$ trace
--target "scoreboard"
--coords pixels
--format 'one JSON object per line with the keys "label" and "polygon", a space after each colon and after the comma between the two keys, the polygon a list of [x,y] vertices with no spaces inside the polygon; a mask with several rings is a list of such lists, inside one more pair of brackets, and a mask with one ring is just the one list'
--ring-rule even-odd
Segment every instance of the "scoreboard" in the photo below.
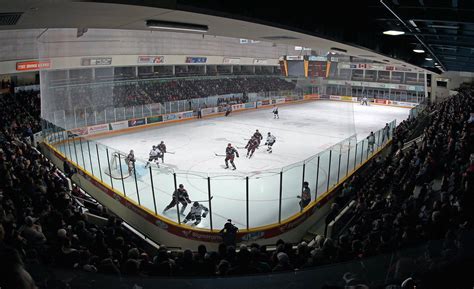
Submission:
{"label": "scoreboard", "polygon": [[280,59],[280,63],[281,71],[284,76],[315,78],[321,77],[326,78],[329,76],[330,66],[331,68],[331,63],[327,57],[323,56],[305,55],[307,56],[285,56]]}
{"label": "scoreboard", "polygon": [[310,78],[323,77],[327,77],[328,63],[326,60],[325,62],[319,61],[308,61],[308,67],[306,77]]}

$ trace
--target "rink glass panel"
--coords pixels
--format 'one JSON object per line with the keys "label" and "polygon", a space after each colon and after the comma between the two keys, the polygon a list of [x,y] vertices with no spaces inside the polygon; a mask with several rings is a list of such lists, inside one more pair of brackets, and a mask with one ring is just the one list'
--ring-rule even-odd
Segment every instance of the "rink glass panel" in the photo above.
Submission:
{"label": "rink glass panel", "polygon": [[[177,223],[182,224],[192,205],[188,204],[184,214],[177,215],[183,206],[179,203],[164,214],[163,209],[171,202],[173,192],[179,184],[183,184],[188,191],[192,201],[198,201],[212,211],[201,222],[196,228],[209,229],[220,229],[229,218],[240,229],[253,228],[282,222],[300,212],[299,203],[304,180],[308,182],[311,190],[311,201],[332,188],[371,156],[389,140],[384,135],[383,128],[374,132],[376,139],[373,151],[369,147],[367,137],[356,143],[356,138],[352,136],[308,159],[280,169],[244,175],[238,175],[231,172],[216,174],[174,170],[161,162],[159,168],[155,163],[145,169],[146,160],[137,158],[132,174],[128,177],[128,168],[125,161],[126,152],[122,152],[102,144],[96,140],[71,134],[62,128],[51,123],[44,122],[44,131],[48,135],[47,140],[52,144],[68,159],[123,195],[158,215]],[[120,177],[112,177],[110,171],[115,152],[120,156],[116,161]],[[390,139],[395,126],[395,120],[390,123]],[[186,225],[192,225],[192,220]]]}

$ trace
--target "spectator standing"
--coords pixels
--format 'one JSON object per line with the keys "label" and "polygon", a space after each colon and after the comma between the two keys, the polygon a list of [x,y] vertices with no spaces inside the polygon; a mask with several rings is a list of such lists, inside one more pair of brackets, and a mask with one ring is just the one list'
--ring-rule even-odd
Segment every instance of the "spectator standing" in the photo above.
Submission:
{"label": "spectator standing", "polygon": [[232,224],[232,220],[228,219],[226,224],[225,224],[223,229],[219,232],[223,240],[223,243],[228,246],[234,246],[236,245],[236,241],[238,229],[235,225]]}
{"label": "spectator standing", "polygon": [[301,195],[300,195],[296,197],[300,199],[299,203],[300,209],[303,210],[311,201],[311,194],[309,186],[309,184],[306,180],[303,184],[302,192]]}

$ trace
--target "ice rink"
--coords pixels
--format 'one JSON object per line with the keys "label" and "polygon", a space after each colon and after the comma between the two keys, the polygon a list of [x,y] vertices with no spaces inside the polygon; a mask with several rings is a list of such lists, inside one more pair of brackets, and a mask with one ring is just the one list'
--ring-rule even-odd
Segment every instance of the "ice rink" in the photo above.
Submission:
{"label": "ice rink", "polygon": [[[408,117],[409,109],[375,105],[363,106],[356,103],[328,101],[316,101],[298,104],[279,106],[279,119],[273,119],[272,108],[233,113],[228,117],[207,118],[161,126],[135,132],[86,141],[77,142],[75,147],[71,144],[63,144],[59,149],[64,153],[96,176],[133,199],[150,209],[174,221],[178,221],[177,210],[173,208],[163,214],[162,210],[170,201],[175,185],[174,172],[177,184],[184,184],[192,200],[207,200],[210,188],[213,228],[220,229],[229,217],[239,228],[254,227],[277,223],[281,212],[281,221],[300,211],[296,195],[299,195],[303,178],[309,182],[313,200],[350,171],[368,155],[367,147],[357,149],[355,139],[344,150],[322,153],[330,147],[356,134],[358,142],[365,139],[370,132],[379,130],[396,118],[397,123]],[[138,160],[136,164],[137,183],[133,176],[125,179],[123,183],[104,174],[114,150],[128,153],[130,149],[134,150]],[[224,155],[227,144],[232,143],[235,147],[243,148],[257,128],[264,137],[262,144],[251,159],[246,158],[246,149],[238,149],[241,157],[234,160],[238,170],[224,169],[224,157],[214,154]],[[165,154],[165,162],[159,170],[155,166],[150,170],[143,168],[152,146],[164,141],[170,154]],[[268,131],[277,138],[271,154],[267,153],[264,143]],[[209,215],[197,227],[210,228]],[[209,202],[202,203],[209,208]],[[334,167],[340,168],[335,174]],[[184,214],[189,212],[190,204]],[[301,165],[305,159],[305,168]],[[181,223],[185,216],[181,214]],[[126,170],[124,163],[121,167]]]}

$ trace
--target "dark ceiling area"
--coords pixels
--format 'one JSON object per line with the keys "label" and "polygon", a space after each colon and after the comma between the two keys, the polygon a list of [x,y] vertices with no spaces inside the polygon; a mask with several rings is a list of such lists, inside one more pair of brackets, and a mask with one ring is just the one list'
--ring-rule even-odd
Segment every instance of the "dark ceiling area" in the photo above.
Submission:
{"label": "dark ceiling area", "polygon": [[[467,71],[474,72],[474,0],[362,0],[352,1],[342,0],[299,2],[278,2],[274,1],[265,3],[247,0],[235,1],[209,0],[177,0],[177,9],[209,14],[245,20],[306,33],[360,47],[364,47],[376,52],[395,58],[438,72],[442,70],[455,71]],[[382,34],[387,30],[397,30],[405,32],[405,35],[393,36]],[[423,49],[425,53],[416,53],[412,50],[418,46]]]}

